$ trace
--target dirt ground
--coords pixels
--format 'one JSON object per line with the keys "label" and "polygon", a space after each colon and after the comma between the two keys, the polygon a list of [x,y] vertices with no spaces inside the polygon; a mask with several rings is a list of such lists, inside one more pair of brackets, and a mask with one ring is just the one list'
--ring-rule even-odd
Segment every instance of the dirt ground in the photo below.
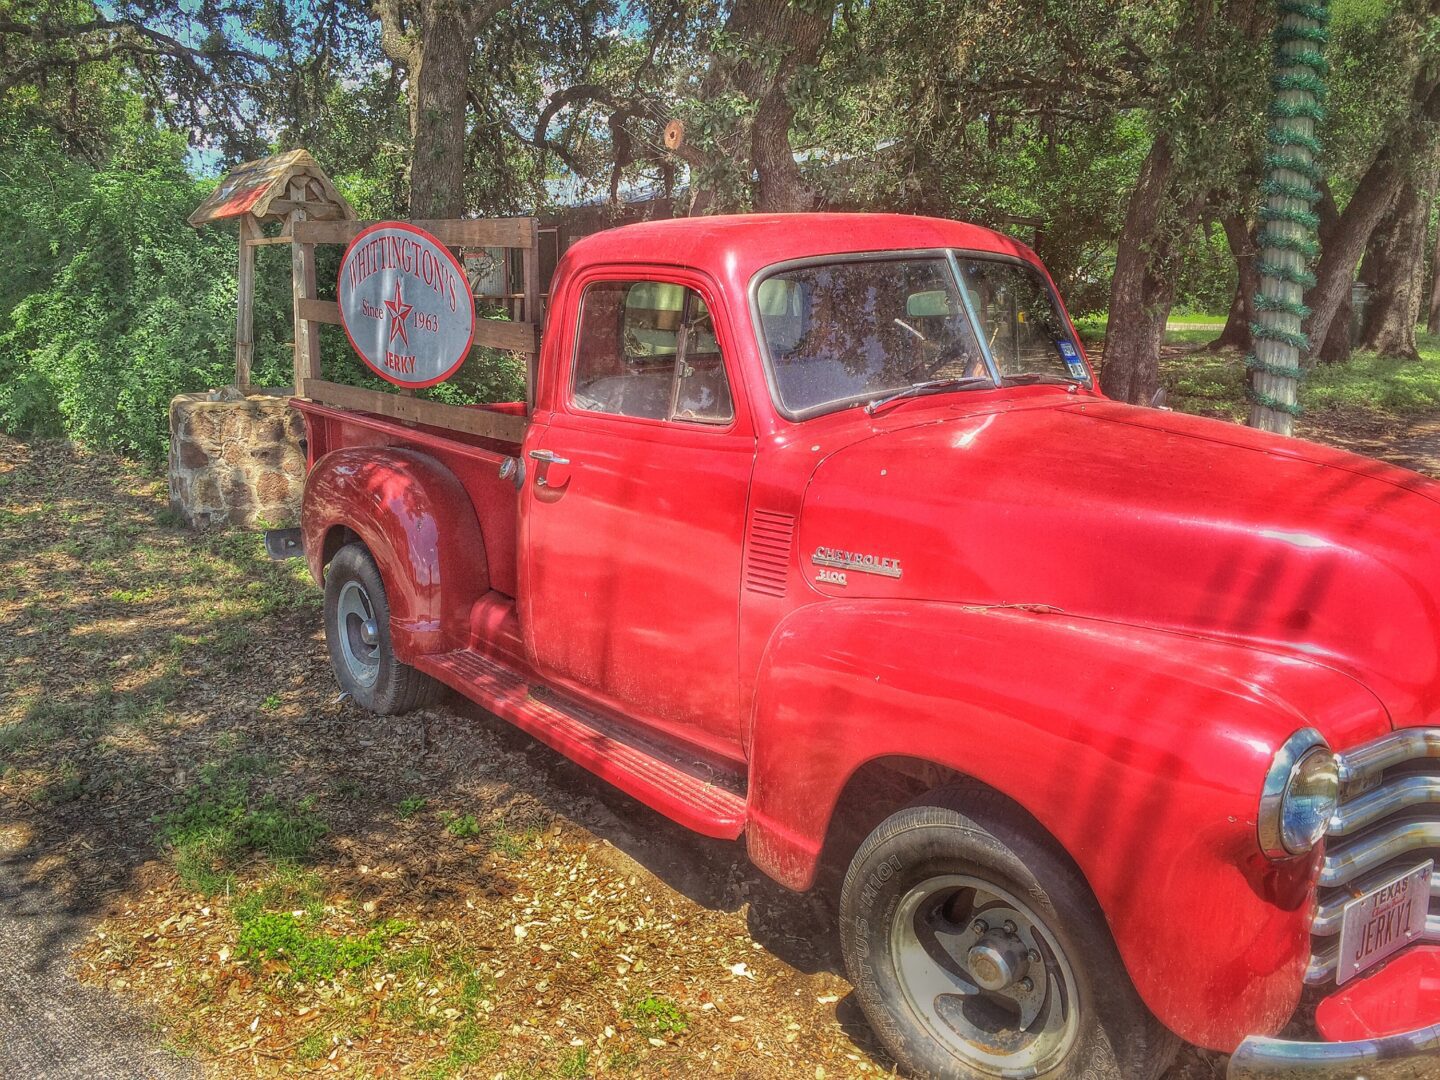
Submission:
{"label": "dirt ground", "polygon": [[[563,1077],[829,1077],[890,1074],[894,1068],[872,1040],[842,973],[831,913],[819,899],[787,893],[751,868],[741,845],[705,840],[678,828],[482,711],[459,702],[392,720],[369,716],[338,696],[320,632],[319,597],[298,563],[268,563],[255,535],[189,533],[168,514],[163,478],[131,463],[68,445],[0,440],[0,854],[22,888],[78,924],[83,932],[30,937],[33,964],[58,965],[112,1004],[115,1026],[149,1018],[140,1044],[166,1055],[158,1065],[138,1062],[134,1076],[166,1073],[165,1061],[219,1075]],[[1311,418],[1309,434],[1440,471],[1440,422],[1347,417]],[[1224,1057],[1186,1050],[1167,1080],[1221,1077]],[[0,1074],[19,1060],[0,1027]]]}

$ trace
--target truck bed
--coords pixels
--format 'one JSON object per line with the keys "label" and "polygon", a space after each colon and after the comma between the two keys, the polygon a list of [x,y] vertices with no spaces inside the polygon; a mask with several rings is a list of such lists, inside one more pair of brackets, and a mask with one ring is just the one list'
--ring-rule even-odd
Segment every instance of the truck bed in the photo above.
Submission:
{"label": "truck bed", "polygon": [[[508,597],[515,597],[517,570],[517,493],[513,482],[499,477],[499,468],[506,459],[520,456],[520,444],[422,424],[413,424],[362,411],[336,408],[298,397],[291,402],[307,418],[307,469],[333,450],[366,446],[401,446],[431,456],[451,470],[460,481],[474,505],[484,539],[492,589]],[[524,416],[524,402],[472,406],[474,409]]]}

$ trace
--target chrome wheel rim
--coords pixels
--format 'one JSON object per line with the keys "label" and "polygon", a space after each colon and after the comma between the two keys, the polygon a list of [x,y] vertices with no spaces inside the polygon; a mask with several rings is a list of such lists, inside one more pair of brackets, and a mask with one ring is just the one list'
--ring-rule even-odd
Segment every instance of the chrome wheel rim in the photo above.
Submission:
{"label": "chrome wheel rim", "polygon": [[351,677],[362,686],[371,687],[378,677],[380,665],[380,649],[378,629],[371,600],[363,586],[358,581],[347,581],[341,589],[337,605],[337,632],[342,658]]}
{"label": "chrome wheel rim", "polygon": [[891,947],[901,989],[910,1009],[937,1040],[973,1069],[995,1076],[1020,1078],[1036,1076],[1053,1068],[1072,1048],[1079,1028],[1077,989],[1070,963],[1046,925],[1023,900],[992,882],[964,875],[941,875],[922,882],[904,896],[891,925]]}

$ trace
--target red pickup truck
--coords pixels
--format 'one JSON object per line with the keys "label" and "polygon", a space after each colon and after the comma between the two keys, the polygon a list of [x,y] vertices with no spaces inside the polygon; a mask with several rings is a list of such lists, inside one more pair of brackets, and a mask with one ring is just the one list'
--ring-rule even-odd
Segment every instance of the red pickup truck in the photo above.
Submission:
{"label": "red pickup truck", "polygon": [[[693,219],[629,226],[583,239],[566,253],[555,277],[531,403],[487,407],[524,441],[417,425],[303,399],[310,465],[302,518],[303,551],[325,592],[325,627],[338,681],[362,705],[384,714],[435,701],[448,685],[676,821],[710,837],[744,838],[755,865],[793,890],[837,881],[842,950],[871,1026],[905,1070],[930,1077],[1150,1078],[1164,1071],[1180,1039],[1231,1053],[1231,1077],[1440,1075],[1440,627],[1440,484],[1338,450],[1104,398],[1050,278],[1032,251],[1005,236],[955,222],[887,215],[799,215]],[[1277,1039],[1298,1012],[1318,1040]]]}

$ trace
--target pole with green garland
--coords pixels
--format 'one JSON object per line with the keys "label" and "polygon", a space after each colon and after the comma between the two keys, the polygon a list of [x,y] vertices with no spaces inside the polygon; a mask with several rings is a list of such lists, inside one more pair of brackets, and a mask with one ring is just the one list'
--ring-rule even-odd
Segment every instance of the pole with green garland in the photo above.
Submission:
{"label": "pole with green garland", "polygon": [[1298,385],[1304,374],[1300,359],[1310,346],[1301,326],[1309,311],[1303,302],[1305,291],[1316,282],[1309,268],[1318,253],[1316,204],[1321,198],[1316,186],[1321,176],[1316,128],[1323,115],[1328,65],[1323,54],[1330,14],[1327,0],[1311,3],[1294,0],[1277,0],[1280,17],[1274,34],[1273,91],[1262,194],[1260,248],[1261,291],[1256,298],[1257,322],[1251,326],[1255,351],[1246,359],[1250,371],[1251,427],[1288,435],[1299,412]]}

